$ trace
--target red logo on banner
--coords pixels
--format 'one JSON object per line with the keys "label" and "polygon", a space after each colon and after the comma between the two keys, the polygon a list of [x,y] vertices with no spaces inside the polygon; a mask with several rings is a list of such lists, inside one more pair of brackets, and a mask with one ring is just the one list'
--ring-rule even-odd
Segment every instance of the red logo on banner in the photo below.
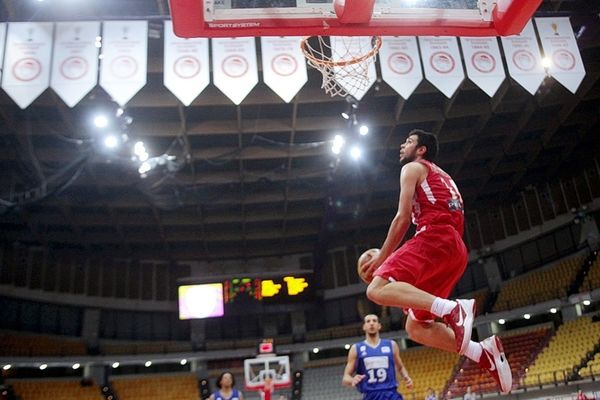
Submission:
{"label": "red logo on banner", "polygon": [[443,52],[436,52],[431,55],[430,60],[430,64],[435,71],[442,74],[449,73],[454,70],[455,66],[455,62],[453,57],[449,53]]}

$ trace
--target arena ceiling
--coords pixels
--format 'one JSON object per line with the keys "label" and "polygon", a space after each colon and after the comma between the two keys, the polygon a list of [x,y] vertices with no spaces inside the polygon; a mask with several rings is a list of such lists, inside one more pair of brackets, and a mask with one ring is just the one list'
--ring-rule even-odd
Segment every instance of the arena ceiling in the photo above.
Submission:
{"label": "arena ceiling", "polygon": [[600,149],[600,5],[588,0],[544,0],[538,16],[570,16],[587,73],[576,95],[549,77],[534,97],[509,78],[491,99],[466,78],[455,96],[449,99],[425,80],[406,102],[382,81],[359,102],[357,119],[370,127],[363,159],[358,164],[344,157],[337,162],[329,146],[334,133],[350,129],[340,114],[349,104],[344,98],[330,98],[320,90],[320,75],[309,69],[309,81],[288,105],[261,81],[239,107],[234,105],[212,84],[187,108],[163,87],[162,63],[163,57],[162,19],[168,18],[167,0],[47,1],[7,0],[0,4],[0,18],[4,21],[34,21],[142,19],[150,20],[148,83],[128,104],[125,113],[133,119],[126,132],[131,140],[143,140],[151,155],[170,154],[177,159],[153,171],[143,180],[125,152],[115,154],[104,151],[90,120],[97,110],[115,106],[98,86],[77,106],[71,110],[49,89],[24,111],[0,91],[0,199],[0,229],[3,240],[62,248],[80,248],[90,252],[129,257],[208,260],[319,252],[332,246],[354,243],[378,243],[384,236],[397,205],[399,169],[398,146],[410,129],[421,128],[437,133],[441,142],[439,164],[454,176],[471,211],[508,201],[525,187],[576,174],[596,158]]}

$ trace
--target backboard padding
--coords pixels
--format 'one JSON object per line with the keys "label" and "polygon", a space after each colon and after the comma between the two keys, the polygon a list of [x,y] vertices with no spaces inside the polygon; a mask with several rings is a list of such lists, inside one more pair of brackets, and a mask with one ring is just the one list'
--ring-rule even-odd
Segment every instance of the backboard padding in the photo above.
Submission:
{"label": "backboard padding", "polygon": [[[175,35],[182,37],[229,37],[252,36],[412,36],[432,35],[445,36],[503,36],[519,33],[543,0],[377,0],[369,23],[345,24],[338,19],[333,0],[169,0]],[[345,0],[346,7],[350,4],[365,0]],[[415,8],[413,4],[418,4],[421,8]]]}

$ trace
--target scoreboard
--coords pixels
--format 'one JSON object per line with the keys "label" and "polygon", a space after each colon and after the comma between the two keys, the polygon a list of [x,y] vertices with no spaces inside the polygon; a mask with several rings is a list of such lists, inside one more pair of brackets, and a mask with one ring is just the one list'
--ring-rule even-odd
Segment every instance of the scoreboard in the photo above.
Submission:
{"label": "scoreboard", "polygon": [[279,303],[294,302],[300,300],[305,300],[312,296],[312,285],[307,276],[296,276],[289,275],[281,277],[261,279],[263,278],[236,278],[228,279],[223,282],[223,299],[225,304],[234,304],[242,298],[251,298],[264,303]]}

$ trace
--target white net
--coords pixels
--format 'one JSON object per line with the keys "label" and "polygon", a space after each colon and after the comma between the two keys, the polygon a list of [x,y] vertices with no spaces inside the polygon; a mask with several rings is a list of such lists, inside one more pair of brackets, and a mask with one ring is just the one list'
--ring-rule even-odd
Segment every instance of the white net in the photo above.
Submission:
{"label": "white net", "polygon": [[344,36],[318,36],[314,37],[305,37],[302,41],[302,50],[310,65],[320,71],[323,77],[321,88],[333,97],[338,96],[355,95],[358,91],[363,91],[372,83],[371,79],[376,71],[371,67],[381,46],[381,36],[362,36],[358,37]]}

